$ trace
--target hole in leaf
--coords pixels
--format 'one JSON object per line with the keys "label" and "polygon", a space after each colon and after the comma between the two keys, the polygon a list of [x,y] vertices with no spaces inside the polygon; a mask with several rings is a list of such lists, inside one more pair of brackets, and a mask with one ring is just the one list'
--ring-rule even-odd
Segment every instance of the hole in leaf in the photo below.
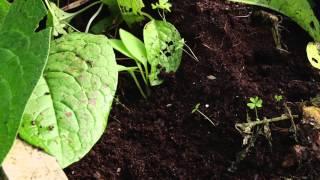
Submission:
{"label": "hole in leaf", "polygon": [[312,61],[316,62],[314,63],[319,63],[319,61],[317,59],[313,58],[312,57]]}
{"label": "hole in leaf", "polygon": [[165,54],[168,58],[169,57],[171,56],[171,52],[167,51],[166,50]]}
{"label": "hole in leaf", "polygon": [[36,28],[35,32],[38,32],[45,29],[46,28],[47,16],[45,16],[39,23],[37,28]]}

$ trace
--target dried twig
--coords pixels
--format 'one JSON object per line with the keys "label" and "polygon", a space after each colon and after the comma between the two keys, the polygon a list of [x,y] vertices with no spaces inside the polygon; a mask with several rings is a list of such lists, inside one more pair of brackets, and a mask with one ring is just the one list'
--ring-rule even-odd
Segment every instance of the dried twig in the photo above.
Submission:
{"label": "dried twig", "polygon": [[88,3],[90,0],[80,0],[73,2],[63,7],[62,10],[67,11],[78,7],[83,5],[84,4]]}

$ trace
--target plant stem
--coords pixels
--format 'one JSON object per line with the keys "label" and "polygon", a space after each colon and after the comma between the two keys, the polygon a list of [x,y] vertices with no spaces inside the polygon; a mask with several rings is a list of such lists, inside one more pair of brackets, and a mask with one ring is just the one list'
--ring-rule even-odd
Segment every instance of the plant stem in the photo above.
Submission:
{"label": "plant stem", "polygon": [[149,14],[144,12],[140,12],[140,14],[150,19],[150,20],[154,20],[154,18],[150,15]]}
{"label": "plant stem", "polygon": [[80,0],[73,2],[63,7],[62,10],[67,11],[78,7],[90,1],[91,0]]}
{"label": "plant stem", "polygon": [[259,117],[258,116],[258,111],[256,107],[255,106],[255,110],[256,120],[259,121],[260,121]]}
{"label": "plant stem", "polygon": [[296,115],[292,115],[292,117],[291,117],[287,115],[282,115],[282,116],[274,118],[261,120],[254,121],[246,123],[237,123],[236,126],[240,126],[240,125],[244,127],[253,127],[258,125],[265,124],[269,123],[282,121],[291,119],[292,118],[297,118],[300,116]]}
{"label": "plant stem", "polygon": [[147,99],[147,97],[142,88],[141,87],[140,83],[139,82],[136,77],[135,73],[132,71],[128,71],[130,75],[131,75],[135,82],[142,96],[146,99]]}
{"label": "plant stem", "polygon": [[95,2],[94,2],[80,10],[76,12],[72,13],[68,13],[69,15],[64,17],[63,19],[59,19],[62,20],[69,20],[67,19],[72,18],[77,15],[82,13],[83,12],[96,5],[102,3],[99,1]]}
{"label": "plant stem", "polygon": [[136,63],[139,70],[144,82],[146,85],[147,87],[148,83],[148,82],[145,75],[141,65],[137,60]]}
{"label": "plant stem", "polygon": [[207,116],[199,110],[197,109],[196,111],[206,119],[214,126],[216,126],[216,124]]}
{"label": "plant stem", "polygon": [[98,16],[102,9],[103,5],[102,2],[99,8],[95,14],[91,17],[86,27],[85,33],[88,33],[90,29],[90,27],[95,18]]}

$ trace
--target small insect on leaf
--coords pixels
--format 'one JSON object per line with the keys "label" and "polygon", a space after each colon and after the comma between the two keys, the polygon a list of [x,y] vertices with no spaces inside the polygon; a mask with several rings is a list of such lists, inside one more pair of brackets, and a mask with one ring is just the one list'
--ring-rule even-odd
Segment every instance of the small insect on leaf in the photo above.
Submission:
{"label": "small insect on leaf", "polygon": [[306,52],[307,50],[307,55],[308,59],[312,66],[318,69],[320,69],[320,53],[319,48],[320,50],[320,44],[318,43],[311,42],[307,45]]}

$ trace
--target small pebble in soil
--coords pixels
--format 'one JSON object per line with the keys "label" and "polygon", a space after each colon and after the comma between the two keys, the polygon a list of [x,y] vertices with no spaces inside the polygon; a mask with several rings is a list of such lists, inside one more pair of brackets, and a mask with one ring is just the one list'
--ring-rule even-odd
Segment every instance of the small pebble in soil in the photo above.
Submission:
{"label": "small pebble in soil", "polygon": [[115,171],[119,174],[121,172],[121,168],[117,168],[117,171]]}
{"label": "small pebble in soil", "polygon": [[205,104],[205,107],[208,108],[211,106],[209,104]]}
{"label": "small pebble in soil", "polygon": [[207,78],[207,79],[212,80],[216,80],[216,77],[212,75],[208,75]]}
{"label": "small pebble in soil", "polygon": [[167,104],[166,107],[168,107],[168,108],[173,106],[171,105],[173,104]]}

